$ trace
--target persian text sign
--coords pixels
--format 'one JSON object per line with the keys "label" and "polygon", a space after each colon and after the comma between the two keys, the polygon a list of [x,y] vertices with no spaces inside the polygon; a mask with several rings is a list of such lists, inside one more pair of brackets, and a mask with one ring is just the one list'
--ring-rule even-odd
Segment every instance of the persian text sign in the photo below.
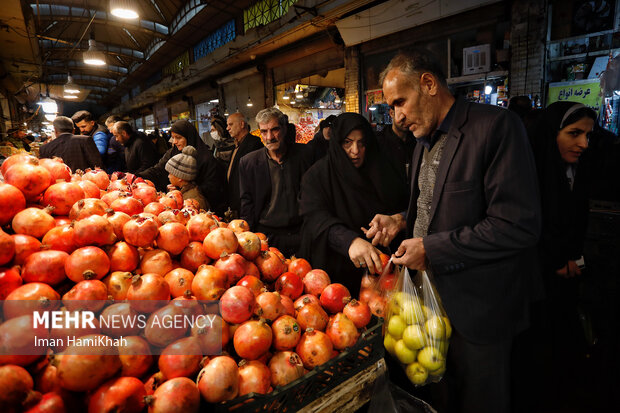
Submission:
{"label": "persian text sign", "polygon": [[558,101],[566,101],[582,103],[598,112],[601,108],[602,100],[600,93],[600,83],[599,79],[586,79],[577,81],[549,83],[548,105]]}

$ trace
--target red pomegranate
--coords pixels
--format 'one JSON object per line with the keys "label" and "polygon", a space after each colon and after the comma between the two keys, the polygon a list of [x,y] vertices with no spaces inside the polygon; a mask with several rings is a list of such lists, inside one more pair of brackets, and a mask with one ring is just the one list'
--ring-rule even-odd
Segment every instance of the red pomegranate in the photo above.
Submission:
{"label": "red pomegranate", "polygon": [[85,198],[85,194],[81,187],[77,183],[67,182],[61,182],[50,185],[44,192],[42,200],[43,205],[49,205],[53,207],[52,213],[55,215],[67,215],[75,203],[80,200]]}
{"label": "red pomegranate", "polygon": [[[13,364],[21,366],[26,366],[41,358],[40,353],[45,350],[35,346],[36,337],[47,339],[49,335],[48,331],[43,324],[34,325],[34,319],[32,314],[26,314],[5,320],[0,326],[0,345],[3,355],[0,355],[0,365],[9,364]],[[4,390],[5,389],[0,389],[0,393]]]}
{"label": "red pomegranate", "polygon": [[71,180],[71,169],[64,163],[62,159],[58,157],[52,158],[43,158],[39,159],[39,164],[48,170],[52,176],[54,182],[59,179],[68,182]]}
{"label": "red pomegranate", "polygon": [[248,361],[243,359],[239,364],[239,397],[250,393],[265,394],[269,393],[271,384],[271,373],[269,368],[262,362],[255,360]]}
{"label": "red pomegranate", "polygon": [[330,313],[334,314],[342,311],[347,303],[351,300],[350,292],[345,286],[339,283],[333,283],[324,288],[320,296],[320,300],[322,307]]}
{"label": "red pomegranate", "polygon": [[302,258],[297,258],[295,256],[291,257],[291,261],[288,266],[288,271],[296,274],[302,279],[308,272],[312,270],[311,266],[308,261]]}
{"label": "red pomegranate", "polygon": [[294,307],[296,311],[298,311],[305,305],[309,303],[314,303],[320,306],[320,301],[316,296],[309,294],[305,294],[297,299],[294,303]]}
{"label": "red pomegranate", "polygon": [[[42,250],[42,245],[40,241],[33,237],[28,235],[19,234],[15,234],[10,236],[14,242],[15,254],[13,258],[13,264],[18,265],[23,265],[28,256],[35,252]],[[6,244],[6,248],[10,248],[10,244]]]}
{"label": "red pomegranate", "polygon": [[256,302],[253,293],[248,288],[240,286],[234,286],[225,291],[225,292],[220,299],[220,313],[223,319],[228,322],[234,324],[239,324],[249,319],[253,313]]}
{"label": "red pomegranate", "polygon": [[[115,320],[139,320],[139,316],[138,312],[131,308],[130,303],[115,303],[105,308],[102,312],[99,318],[99,324],[102,334],[108,335],[114,337],[121,337],[134,336],[141,332],[143,325],[141,322],[130,322],[120,323]],[[140,354],[151,354],[149,352]]]}
{"label": "red pomegranate", "polygon": [[119,271],[112,271],[108,276],[103,279],[103,281],[107,288],[109,296],[116,301],[122,301],[126,299],[127,293],[132,282],[133,275],[131,272]]}
{"label": "red pomegranate", "polygon": [[207,256],[204,250],[202,242],[192,241],[187,246],[181,253],[180,262],[181,266],[195,273],[199,267],[204,264],[208,264],[210,260]]}
{"label": "red pomegranate", "polygon": [[203,243],[206,254],[212,259],[217,259],[224,253],[232,254],[237,250],[238,242],[234,232],[227,228],[216,228],[209,233],[205,238]]}
{"label": "red pomegranate", "polygon": [[32,253],[26,260],[22,273],[23,281],[27,283],[32,282],[42,282],[54,286],[66,279],[65,268],[65,263],[70,254],[63,251],[51,250],[46,250]]}
{"label": "red pomegranate", "polygon": [[13,155],[9,156],[2,164],[0,168],[0,172],[5,175],[9,168],[16,164],[21,163],[28,162],[32,160],[38,160],[37,158],[31,155],[24,153],[20,153]]}
{"label": "red pomegranate", "polygon": [[304,287],[305,292],[316,296],[320,296],[324,288],[328,286],[331,282],[331,281],[328,275],[325,271],[318,269],[310,270],[303,279]]}
{"label": "red pomegranate", "polygon": [[351,347],[356,343],[359,336],[359,333],[355,325],[347,316],[342,313],[338,313],[330,318],[325,332],[330,339],[335,349],[342,350]]}
{"label": "red pomegranate", "polygon": [[14,186],[22,192],[27,200],[34,200],[40,195],[53,183],[52,176],[48,170],[39,164],[36,158],[24,162],[15,164],[8,169],[4,174],[5,182]]}
{"label": "red pomegranate", "polygon": [[110,183],[109,177],[105,171],[101,169],[97,168],[93,170],[88,170],[83,174],[82,178],[93,182],[102,190],[106,190]]}
{"label": "red pomegranate", "polygon": [[[158,371],[150,376],[145,380],[144,385],[147,395],[153,395],[157,389],[165,380],[162,373]],[[153,398],[148,398],[144,400],[148,404],[153,402]],[[192,382],[193,387],[197,389],[196,385]],[[174,380],[178,380],[183,378],[172,379]],[[187,379],[186,377],[182,379]]]}
{"label": "red pomegranate", "polygon": [[111,380],[101,385],[89,399],[88,408],[88,413],[111,412],[139,413],[145,408],[144,398],[146,394],[143,383],[138,379],[134,377],[120,377]]}
{"label": "red pomegranate", "polygon": [[[52,287],[47,284],[36,282],[31,282],[23,285],[13,290],[6,298],[3,305],[5,319],[13,318],[23,315],[31,315],[33,311],[44,311],[53,310],[59,307],[60,301],[60,295]],[[26,299],[32,302],[25,303]]]}
{"label": "red pomegranate", "polygon": [[[146,323],[144,330],[144,336],[151,345],[158,347],[165,347],[186,335],[190,323],[183,321],[184,312],[182,308],[171,303],[162,307],[151,313]],[[180,320],[178,323],[176,320]]]}
{"label": "red pomegranate", "polygon": [[200,322],[195,323],[191,330],[191,335],[199,340],[203,355],[216,355],[221,354],[222,349],[226,346],[230,338],[229,325],[219,316],[214,314],[212,323],[210,325]]}
{"label": "red pomegranate", "polygon": [[359,330],[364,327],[370,322],[372,314],[371,314],[369,306],[366,304],[353,299],[344,307],[343,312],[354,324]]}
{"label": "red pomegranate", "polygon": [[68,278],[77,283],[77,282],[88,279],[95,279],[100,280],[108,273],[110,266],[109,258],[103,250],[97,247],[92,246],[88,246],[77,249],[69,256],[65,262],[65,271]]}
{"label": "red pomegranate", "polygon": [[22,285],[23,281],[20,275],[19,266],[15,266],[11,268],[0,267],[0,300],[5,300],[8,295],[14,290]]}
{"label": "red pomegranate", "polygon": [[121,241],[111,246],[107,250],[107,254],[110,260],[110,271],[133,271],[138,267],[140,260],[138,250],[133,246],[123,241]]}
{"label": "red pomegranate", "polygon": [[280,294],[290,297],[293,301],[300,297],[303,293],[304,285],[300,276],[295,273],[291,272],[286,272],[276,279],[275,288]]}
{"label": "red pomegranate", "polygon": [[231,220],[228,224],[228,228],[232,230],[237,233],[247,232],[250,231],[249,225],[248,225],[247,221],[240,219],[233,219],[235,220]]}
{"label": "red pomegranate", "polygon": [[271,345],[273,336],[271,328],[266,323],[264,319],[259,320],[249,320],[240,325],[234,333],[233,340],[235,350],[239,357],[251,360],[257,359],[267,352]]}
{"label": "red pomegranate", "polygon": [[167,380],[177,377],[194,377],[200,371],[203,358],[202,351],[199,341],[196,337],[186,337],[180,339],[169,345],[162,351],[158,361],[158,367]]}
{"label": "red pomegranate", "polygon": [[239,378],[239,374],[237,365],[231,357],[225,356],[220,356],[212,359],[209,362],[199,373],[197,381],[198,389],[205,400],[210,403],[217,403],[235,398],[238,394]]}
{"label": "red pomegranate", "polygon": [[203,242],[205,238],[213,229],[217,228],[217,223],[211,214],[205,213],[200,213],[191,217],[188,221],[186,225],[188,230],[191,241]]}
{"label": "red pomegranate", "polygon": [[236,283],[244,276],[247,265],[247,261],[240,255],[235,253],[229,254],[224,252],[221,257],[216,262],[215,260],[214,266],[222,270],[227,274],[228,280],[228,285],[232,285]]}
{"label": "red pomegranate", "polygon": [[26,413],[63,413],[67,410],[63,399],[60,394],[52,392],[42,395],[40,400],[36,404],[24,412]]}
{"label": "red pomegranate", "polygon": [[132,196],[137,199],[141,201],[143,205],[147,205],[152,202],[156,202],[158,197],[157,192],[155,188],[144,184],[138,185],[132,185]]}
{"label": "red pomegranate", "polygon": [[251,261],[247,261],[246,270],[246,275],[250,275],[260,279],[261,275],[259,270],[257,266],[252,262]]}
{"label": "red pomegranate", "polygon": [[228,277],[223,271],[210,265],[202,265],[199,268],[192,282],[191,287],[192,294],[195,295],[198,300],[216,300],[220,298],[228,286]]}
{"label": "red pomegranate", "polygon": [[13,365],[0,366],[0,406],[9,411],[17,411],[21,410],[22,405],[31,394],[33,390],[34,383],[30,374],[22,367]]}
{"label": "red pomegranate", "polygon": [[280,295],[276,292],[270,292],[266,291],[259,294],[256,298],[256,305],[254,313],[258,316],[263,318],[269,321],[269,322],[273,321],[285,313],[285,309],[281,301]]}
{"label": "red pomegranate", "polygon": [[17,213],[25,208],[26,204],[26,200],[22,192],[15,186],[5,183],[0,183],[0,204],[3,208],[0,208],[0,226],[3,226],[9,223]]}
{"label": "red pomegranate", "polygon": [[131,307],[137,311],[143,313],[151,313],[162,305],[156,301],[168,301],[170,298],[170,291],[169,286],[163,277],[157,274],[150,273],[146,273],[141,276],[133,276],[132,283],[127,293],[127,298],[130,302]]}
{"label": "red pomegranate", "polygon": [[100,311],[106,303],[105,302],[108,298],[108,293],[106,285],[102,281],[96,280],[85,280],[77,283],[62,297],[63,304],[68,311],[77,311],[86,310],[94,312]]}
{"label": "red pomegranate", "polygon": [[376,315],[378,317],[384,317],[386,314],[387,303],[385,298],[380,295],[374,295],[368,303],[370,309],[372,314]]}
{"label": "red pomegranate", "polygon": [[117,176],[112,176],[111,179],[110,183],[107,188],[107,191],[114,191],[118,190],[124,192],[130,192],[131,189],[130,184],[127,179],[123,178],[119,180]]}
{"label": "red pomegranate", "polygon": [[94,183],[90,181],[86,180],[81,180],[76,182],[84,192],[86,198],[100,198],[101,194],[101,191],[98,186]]}
{"label": "red pomegranate", "polygon": [[121,376],[138,377],[144,376],[153,364],[153,357],[151,354],[152,351],[147,341],[141,337],[137,336],[123,336],[125,340],[119,342],[118,351],[120,360],[122,365],[121,372]]}
{"label": "red pomegranate", "polygon": [[122,194],[109,205],[113,210],[123,212],[131,216],[138,214],[143,212],[144,207],[141,201],[129,195]]}
{"label": "red pomegranate", "polygon": [[284,307],[285,312],[283,313],[286,314],[290,315],[294,317],[296,313],[293,300],[289,297],[285,295],[280,295],[281,302],[283,307]]}
{"label": "red pomegranate", "polygon": [[310,370],[330,360],[332,356],[333,349],[333,345],[328,336],[324,333],[320,331],[308,328],[302,336],[296,348],[296,352],[300,357],[305,368]]}
{"label": "red pomegranate", "polygon": [[185,226],[191,217],[187,211],[182,211],[178,209],[167,209],[160,213],[157,217],[157,221],[162,225],[168,223],[179,223]]}
{"label": "red pomegranate", "polygon": [[140,269],[143,274],[150,273],[154,273],[159,275],[163,277],[166,273],[170,272],[173,268],[172,260],[168,252],[160,249],[153,249],[145,252],[142,258],[140,265]]}
{"label": "red pomegranate", "polygon": [[158,387],[151,396],[147,396],[145,401],[149,407],[148,409],[149,413],[181,412],[186,413],[195,413],[199,412],[200,406],[200,393],[199,389],[193,381],[184,377],[178,377],[165,382]]}
{"label": "red pomegranate", "polygon": [[0,265],[4,265],[8,263],[12,260],[15,255],[16,249],[15,241],[13,237],[12,237],[6,233],[0,228]]}
{"label": "red pomegranate", "polygon": [[164,278],[170,287],[170,292],[172,297],[174,298],[185,295],[188,291],[191,295],[191,291],[192,283],[194,278],[194,274],[190,271],[186,269],[182,268],[176,268],[166,274]]}
{"label": "red pomegranate", "polygon": [[118,240],[124,240],[123,229],[124,225],[132,218],[123,212],[118,211],[114,211],[114,210],[110,208],[106,210],[105,217],[112,226],[114,233]]}
{"label": "red pomegranate", "polygon": [[167,208],[162,204],[156,201],[155,202],[151,202],[147,204],[144,205],[146,205],[143,212],[152,214],[155,216],[157,216]]}
{"label": "red pomegranate", "polygon": [[250,275],[246,275],[238,281],[236,285],[243,286],[251,290],[255,297],[262,293],[265,286],[263,282],[255,276]]}
{"label": "red pomegranate", "polygon": [[287,315],[283,315],[274,321],[271,327],[273,332],[273,348],[280,351],[285,350],[291,350],[295,348],[301,337],[302,331],[297,321],[294,317]]}
{"label": "red pomegranate", "polygon": [[274,387],[282,387],[300,378],[304,375],[304,366],[301,359],[298,354],[292,351],[278,351],[273,356],[269,362],[269,367],[271,374],[271,382]]}
{"label": "red pomegranate", "polygon": [[287,270],[287,267],[283,260],[273,251],[263,251],[258,257],[255,262],[263,278],[268,282],[272,282],[277,280],[277,278]]}
{"label": "red pomegranate", "polygon": [[78,247],[74,239],[74,233],[75,233],[73,224],[57,226],[49,230],[42,238],[42,244],[51,249],[72,253]]}
{"label": "red pomegranate", "polygon": [[85,198],[74,203],[69,212],[69,218],[73,220],[80,220],[88,217],[92,215],[104,215],[108,206],[103,200],[95,198]]}
{"label": "red pomegranate", "polygon": [[246,260],[251,261],[255,260],[260,254],[261,248],[260,240],[257,235],[251,232],[247,231],[245,232],[237,233],[238,245],[237,252],[245,258]]}
{"label": "red pomegranate", "polygon": [[297,311],[297,316],[296,318],[303,332],[309,328],[312,328],[318,331],[324,331],[327,325],[329,319],[327,314],[321,306],[313,303],[310,303],[305,305]]}
{"label": "red pomegranate", "polygon": [[157,247],[167,251],[173,255],[179,255],[189,243],[189,236],[186,227],[182,223],[171,222],[161,226],[159,229],[159,234],[156,239]]}
{"label": "red pomegranate", "polygon": [[101,196],[101,200],[103,201],[110,207],[111,204],[122,195],[127,196],[127,194],[126,190],[110,189],[108,192]]}
{"label": "red pomegranate", "polygon": [[123,227],[123,237],[126,242],[137,247],[148,247],[156,240],[159,230],[158,226],[153,219],[137,217],[132,217]]}
{"label": "red pomegranate", "polygon": [[32,208],[27,208],[17,213],[12,220],[12,227],[15,233],[29,235],[41,239],[48,231],[56,226],[55,220],[50,214],[52,207],[43,209],[31,207]]}
{"label": "red pomegranate", "polygon": [[178,190],[172,190],[167,193],[165,197],[173,199],[175,201],[175,205],[174,209],[179,209],[183,208],[183,197],[182,193]]}
{"label": "red pomegranate", "polygon": [[93,245],[98,246],[111,245],[116,242],[116,236],[112,225],[105,217],[98,215],[92,215],[78,221],[74,224],[74,240],[78,246],[83,247],[81,246]]}

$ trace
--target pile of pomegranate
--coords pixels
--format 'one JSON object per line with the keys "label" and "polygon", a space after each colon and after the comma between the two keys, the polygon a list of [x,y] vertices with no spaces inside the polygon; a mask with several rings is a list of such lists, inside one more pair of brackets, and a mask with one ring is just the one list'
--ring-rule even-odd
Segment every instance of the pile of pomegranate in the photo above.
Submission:
{"label": "pile of pomegranate", "polygon": [[[354,345],[372,317],[369,304],[351,298],[346,286],[331,282],[327,272],[313,268],[303,258],[285,257],[277,249],[270,247],[264,234],[250,232],[247,222],[239,219],[226,223],[212,213],[198,210],[194,201],[184,201],[178,190],[158,194],[152,183],[129,174],[107,174],[99,169],[73,173],[60,159],[39,159],[22,154],[9,157],[1,166],[0,195],[0,290],[4,314],[0,330],[0,347],[11,349],[10,355],[0,355],[0,405],[3,412],[121,411],[126,412],[194,412],[210,403],[226,401],[252,392],[266,394],[293,381]],[[68,331],[44,331],[33,327],[32,314],[12,304],[16,300],[32,300],[32,309],[56,307],[68,311],[85,310],[72,305],[73,299],[92,302],[88,310],[102,314],[156,314],[192,311],[192,307],[219,300],[219,313],[215,325],[222,330],[215,343],[201,329],[123,330],[127,344],[98,355],[79,355],[56,347],[54,355],[20,355],[20,345],[36,336],[75,334],[84,337],[120,334],[103,328]],[[168,304],[158,308],[151,300],[164,300]]]}

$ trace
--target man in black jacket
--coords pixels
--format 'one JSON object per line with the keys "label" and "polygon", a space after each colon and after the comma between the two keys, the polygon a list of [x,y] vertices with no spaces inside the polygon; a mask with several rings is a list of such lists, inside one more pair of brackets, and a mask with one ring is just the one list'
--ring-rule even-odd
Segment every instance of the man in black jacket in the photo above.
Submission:
{"label": "man in black jacket", "polygon": [[265,233],[269,238],[269,244],[279,249],[286,257],[296,253],[300,245],[300,232],[302,220],[299,214],[298,198],[302,176],[312,164],[313,158],[312,153],[306,145],[295,143],[296,132],[294,125],[288,123],[288,117],[275,107],[260,110],[256,117],[264,142],[265,148],[246,155],[241,159],[239,166],[241,197],[241,218],[246,220],[253,231]]}
{"label": "man in black jacket", "polygon": [[227,174],[229,205],[234,214],[238,214],[240,207],[239,160],[247,154],[263,147],[261,140],[248,132],[248,125],[244,117],[241,113],[237,112],[230,115],[227,120],[227,130],[235,142],[235,147],[228,167]]}
{"label": "man in black jacket", "polygon": [[146,136],[135,131],[128,122],[120,121],[114,124],[112,129],[115,139],[124,146],[124,155],[126,168],[126,172],[137,174],[156,164],[159,159],[155,146]]}
{"label": "man in black jacket", "polygon": [[39,158],[46,158],[59,157],[74,171],[79,170],[85,170],[89,168],[102,167],[103,165],[101,157],[94,142],[90,137],[73,135],[74,126],[73,122],[69,117],[59,116],[52,121],[56,138],[45,144],[40,147]]}

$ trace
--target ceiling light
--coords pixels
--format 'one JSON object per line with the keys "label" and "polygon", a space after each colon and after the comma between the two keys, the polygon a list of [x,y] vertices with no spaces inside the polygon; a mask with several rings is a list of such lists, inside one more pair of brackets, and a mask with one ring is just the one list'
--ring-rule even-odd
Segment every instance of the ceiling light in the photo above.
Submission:
{"label": "ceiling light", "polygon": [[488,95],[492,94],[493,90],[493,87],[489,85],[488,84],[485,88],[485,94]]}
{"label": "ceiling light", "polygon": [[229,116],[229,113],[226,107],[225,109],[224,116]]}
{"label": "ceiling light", "polygon": [[213,99],[208,102],[212,103],[219,103],[219,99],[215,98],[217,99]]}
{"label": "ceiling light", "polygon": [[283,96],[284,101],[285,100],[289,100],[290,98],[290,96],[285,93]]}
{"label": "ceiling light", "polygon": [[135,1],[129,0],[110,0],[110,10],[111,14],[117,17],[127,19],[135,19],[139,17],[135,4]]}
{"label": "ceiling light", "polygon": [[371,111],[375,111],[377,108],[374,106],[370,106],[369,109]]}
{"label": "ceiling light", "polygon": [[302,92],[300,91],[298,91],[295,96],[298,99],[302,99],[304,96]]}
{"label": "ceiling light", "polygon": [[96,46],[96,42],[93,35],[91,33],[91,39],[88,40],[89,45],[89,49],[83,53],[83,59],[85,63],[90,65],[101,66],[106,64],[105,59],[104,53],[98,50]]}
{"label": "ceiling light", "polygon": [[56,117],[56,114],[54,113],[50,114],[45,114],[45,118],[48,122],[52,122]]}
{"label": "ceiling light", "polygon": [[67,78],[67,82],[64,86],[64,90],[65,94],[76,94],[80,92],[80,91],[78,87],[73,81],[72,75],[68,74]]}
{"label": "ceiling light", "polygon": [[37,103],[41,106],[43,111],[47,114],[53,114],[57,113],[58,109],[57,103],[52,99],[48,96],[46,97],[41,99],[41,101]]}
{"label": "ceiling light", "polygon": [[341,103],[341,99],[338,97],[336,97],[336,99],[334,101],[335,104],[339,104]]}
{"label": "ceiling light", "polygon": [[250,97],[248,97],[247,105],[248,107],[252,107],[253,105],[253,103]]}
{"label": "ceiling light", "polygon": [[63,96],[64,99],[77,99],[79,96],[75,94],[71,94],[65,93]]}

